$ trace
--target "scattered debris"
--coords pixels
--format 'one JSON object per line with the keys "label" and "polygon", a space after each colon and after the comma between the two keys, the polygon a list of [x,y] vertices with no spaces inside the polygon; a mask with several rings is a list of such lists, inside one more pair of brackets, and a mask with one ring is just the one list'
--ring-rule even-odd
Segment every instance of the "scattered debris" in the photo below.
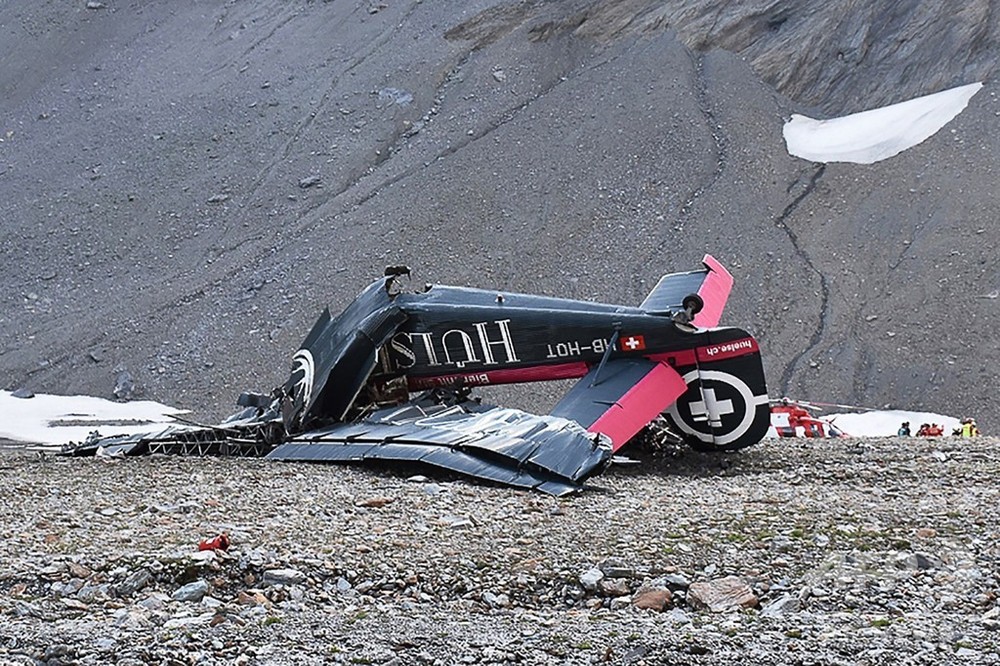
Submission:
{"label": "scattered debris", "polygon": [[198,551],[218,550],[227,551],[230,546],[230,539],[226,533],[222,533],[210,539],[205,539],[199,542],[198,547]]}

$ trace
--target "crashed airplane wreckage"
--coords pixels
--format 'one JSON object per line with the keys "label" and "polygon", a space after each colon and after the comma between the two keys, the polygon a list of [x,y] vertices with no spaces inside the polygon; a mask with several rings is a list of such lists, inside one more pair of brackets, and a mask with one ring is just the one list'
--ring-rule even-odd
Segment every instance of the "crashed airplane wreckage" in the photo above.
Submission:
{"label": "crashed airplane wreckage", "polygon": [[[402,291],[406,267],[390,268],[335,318],[326,308],[293,357],[291,377],[269,395],[244,393],[238,401],[244,409],[217,426],[173,425],[160,432],[103,438],[96,435],[66,451],[70,455],[176,453],[265,456],[270,459],[345,463],[389,461],[430,465],[484,480],[561,495],[579,489],[587,478],[603,470],[616,452],[647,428],[656,428],[699,450],[734,451],[761,441],[771,421],[758,342],[739,328],[717,327],[734,279],[710,254],[705,256],[702,269],[664,276],[638,308],[541,296],[432,285],[415,294]],[[580,379],[547,416],[480,404],[468,396],[474,386],[572,378]]]}

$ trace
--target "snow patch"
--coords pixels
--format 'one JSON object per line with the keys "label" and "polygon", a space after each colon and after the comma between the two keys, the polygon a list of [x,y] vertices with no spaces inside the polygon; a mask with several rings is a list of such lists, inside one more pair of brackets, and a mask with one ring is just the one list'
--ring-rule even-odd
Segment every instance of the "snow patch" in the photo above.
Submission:
{"label": "snow patch", "polygon": [[151,401],[118,402],[87,396],[36,395],[31,398],[16,398],[8,391],[0,391],[0,438],[30,443],[47,444],[64,444],[70,441],[84,441],[90,432],[97,430],[104,436],[161,430],[165,424],[177,423],[170,416],[188,412]]}
{"label": "snow patch", "polygon": [[965,109],[969,101],[984,84],[978,82],[895,104],[829,120],[817,120],[795,113],[784,126],[783,133],[788,151],[792,155],[816,162],[845,162],[869,164],[886,159],[920,143],[934,134]]}
{"label": "snow patch", "polygon": [[896,410],[887,411],[872,411],[856,413],[845,413],[833,414],[823,417],[851,436],[858,437],[872,437],[895,436],[902,422],[909,422],[911,434],[915,435],[921,424],[930,424],[935,423],[943,426],[946,435],[950,435],[953,429],[960,427],[961,423],[958,418],[933,413]]}

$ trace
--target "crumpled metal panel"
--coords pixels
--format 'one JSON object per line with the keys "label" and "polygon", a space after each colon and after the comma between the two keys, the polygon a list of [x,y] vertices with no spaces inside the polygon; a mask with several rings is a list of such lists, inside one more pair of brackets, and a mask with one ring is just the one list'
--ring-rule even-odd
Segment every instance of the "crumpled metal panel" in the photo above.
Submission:
{"label": "crumpled metal panel", "polygon": [[488,407],[474,403],[447,406],[419,399],[407,405],[379,410],[358,423],[332,425],[296,436],[275,448],[267,457],[280,460],[340,462],[383,461],[415,461],[485,480],[562,495],[577,489],[584,480],[604,467],[610,460],[611,446],[605,437],[587,432],[575,422],[551,416],[539,416],[513,409]]}
{"label": "crumpled metal panel", "polygon": [[539,447],[527,462],[544,470],[549,470],[575,482],[581,482],[592,474],[595,469],[601,469],[610,459],[611,444],[601,435],[602,447],[595,447],[591,439],[599,435],[589,433],[584,437],[575,436],[567,432],[551,438],[544,447]]}
{"label": "crumpled metal panel", "polygon": [[237,426],[203,426],[180,424],[167,426],[160,430],[108,437],[92,436],[82,443],[67,445],[60,454],[71,456],[134,456],[159,453],[168,454],[222,455],[259,457],[270,451],[272,447],[261,434],[262,429],[269,427],[267,421]]}
{"label": "crumpled metal panel", "polygon": [[297,434],[330,419],[342,420],[375,366],[378,350],[408,317],[405,313],[393,303],[385,279],[370,284],[339,316],[331,317],[328,309],[324,311],[293,358],[293,365],[290,377],[280,389],[282,419],[288,434]]}
{"label": "crumpled metal panel", "polygon": [[160,430],[136,433],[129,435],[115,435],[104,437],[92,436],[82,443],[73,445],[66,449],[66,453],[73,456],[91,456],[95,455],[122,456],[142,455],[149,452],[149,444],[157,442],[175,441],[179,433],[190,431],[191,427],[178,425],[170,425]]}

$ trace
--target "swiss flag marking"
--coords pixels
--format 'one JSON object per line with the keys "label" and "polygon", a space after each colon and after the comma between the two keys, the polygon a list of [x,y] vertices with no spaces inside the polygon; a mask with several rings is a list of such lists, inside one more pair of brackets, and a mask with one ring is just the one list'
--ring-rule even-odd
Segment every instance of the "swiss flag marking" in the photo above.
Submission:
{"label": "swiss flag marking", "polygon": [[646,347],[643,335],[632,335],[622,338],[621,343],[620,342],[622,351],[635,351],[644,350]]}

